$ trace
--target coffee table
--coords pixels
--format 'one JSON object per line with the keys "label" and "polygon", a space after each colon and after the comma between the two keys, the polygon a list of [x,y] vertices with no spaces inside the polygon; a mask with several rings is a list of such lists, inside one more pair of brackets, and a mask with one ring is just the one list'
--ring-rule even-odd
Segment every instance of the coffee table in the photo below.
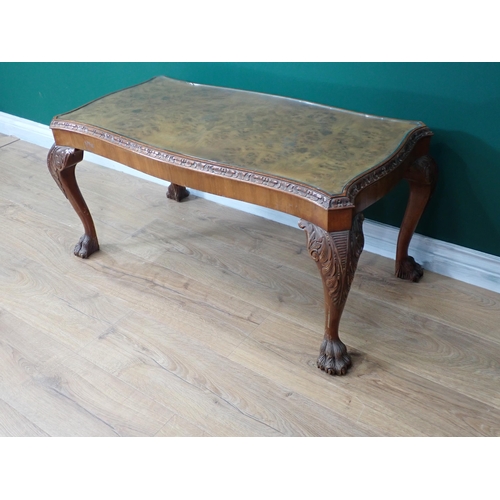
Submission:
{"label": "coffee table", "polygon": [[306,232],[308,251],[317,264],[323,281],[325,304],[325,329],[317,366],[329,374],[344,375],[352,361],[339,335],[339,323],[364,243],[362,228],[363,210],[381,198],[404,178],[410,183],[410,196],[398,238],[396,257],[396,275],[417,282],[423,274],[422,267],[408,255],[409,243],[436,183],[438,167],[428,153],[432,132],[421,122],[378,117],[283,97],[179,81],[162,76],[103,97],[72,111],[55,117],[51,123],[55,143],[48,153],[48,167],[55,180],[81,219],[85,231],[73,251],[76,256],[87,258],[99,248],[94,222],[75,178],[75,167],[83,158],[83,151],[90,151],[171,183],[166,196],[179,202],[189,195],[186,187],[271,208],[300,217],[299,226]]}

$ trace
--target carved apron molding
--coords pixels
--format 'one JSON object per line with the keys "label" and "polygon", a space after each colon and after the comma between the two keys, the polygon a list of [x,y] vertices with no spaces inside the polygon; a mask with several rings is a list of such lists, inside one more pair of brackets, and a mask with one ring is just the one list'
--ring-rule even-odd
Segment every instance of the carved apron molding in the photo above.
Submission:
{"label": "carved apron molding", "polygon": [[342,193],[330,193],[281,177],[261,174],[256,172],[208,161],[202,161],[161,150],[146,144],[131,140],[98,128],[75,122],[54,119],[51,124],[51,128],[70,131],[107,142],[141,155],[170,164],[219,176],[237,179],[242,181],[265,186],[282,191],[286,191],[307,199],[327,209],[339,209],[354,206],[354,200],[359,192],[387,175],[399,166],[407,157],[414,147],[416,143],[424,137],[433,135],[432,131],[424,126],[412,132],[402,148],[392,157],[383,163],[365,172],[359,177],[345,186]]}

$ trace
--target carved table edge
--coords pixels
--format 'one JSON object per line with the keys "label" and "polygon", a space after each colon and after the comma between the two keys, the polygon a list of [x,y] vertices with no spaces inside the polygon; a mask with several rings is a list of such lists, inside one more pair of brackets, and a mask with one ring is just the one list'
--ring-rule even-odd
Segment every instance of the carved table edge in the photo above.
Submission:
{"label": "carved table edge", "polygon": [[340,209],[354,207],[354,201],[358,193],[365,188],[384,177],[398,167],[407,157],[420,139],[434,134],[425,126],[420,127],[410,133],[403,141],[399,149],[386,160],[364,172],[347,184],[341,193],[334,195],[302,183],[278,176],[266,175],[254,171],[188,156],[157,149],[144,143],[121,136],[95,126],[73,121],[61,120],[54,117],[49,128],[72,132],[85,136],[94,137],[102,141],[115,145],[132,152],[164,163],[210,174],[229,178],[288,192],[311,201],[325,209]]}
{"label": "carved table edge", "polygon": [[425,137],[434,135],[432,131],[424,125],[414,130],[405,138],[400,147],[394,154],[383,162],[373,167],[349,182],[344,189],[344,196],[353,203],[356,197],[360,191],[377,181],[381,179],[393,171],[404,162],[419,141]]}

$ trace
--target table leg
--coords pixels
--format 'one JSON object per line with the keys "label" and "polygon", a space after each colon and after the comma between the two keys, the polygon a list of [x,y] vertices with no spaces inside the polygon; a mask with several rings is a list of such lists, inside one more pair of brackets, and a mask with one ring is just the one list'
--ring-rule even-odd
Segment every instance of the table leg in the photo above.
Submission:
{"label": "table leg", "polygon": [[83,151],[54,144],[49,151],[47,159],[48,169],[59,187],[70,202],[83,224],[85,232],[77,244],[74,249],[74,254],[79,257],[83,258],[87,258],[93,253],[100,249],[92,217],[78,186],[75,175],[75,167],[83,158]]}
{"label": "table leg", "polygon": [[309,253],[316,262],[323,281],[325,306],[325,328],[324,337],[317,362],[319,368],[332,375],[344,375],[351,364],[351,359],[344,344],[340,339],[338,330],[341,317],[364,244],[364,238],[362,228],[363,216],[360,212],[354,218],[351,230],[328,232],[304,220],[299,221],[299,226],[307,232],[307,244]]}
{"label": "table leg", "polygon": [[425,155],[415,161],[408,169],[405,176],[410,185],[410,191],[408,203],[399,234],[397,243],[396,262],[395,272],[397,277],[415,282],[418,282],[423,275],[423,270],[422,266],[415,262],[414,258],[408,255],[409,244],[422,214],[436,185],[438,170],[436,163],[430,156]]}
{"label": "table leg", "polygon": [[182,201],[185,198],[189,196],[189,192],[186,188],[186,187],[171,183],[167,191],[167,198],[170,199],[174,200],[178,202]]}

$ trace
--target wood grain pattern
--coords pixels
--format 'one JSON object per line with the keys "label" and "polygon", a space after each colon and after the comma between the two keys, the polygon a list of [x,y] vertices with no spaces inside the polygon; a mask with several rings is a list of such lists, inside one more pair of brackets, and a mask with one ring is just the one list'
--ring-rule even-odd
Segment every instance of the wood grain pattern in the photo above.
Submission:
{"label": "wood grain pattern", "polygon": [[94,211],[97,230],[106,236],[100,252],[84,262],[71,255],[71,248],[80,233],[80,223],[44,167],[47,150],[19,141],[0,146],[0,227],[0,403],[0,436],[500,436],[500,402],[498,398],[500,346],[497,318],[500,307],[500,295],[427,272],[418,285],[393,278],[393,261],[366,253],[361,255],[340,330],[355,363],[348,377],[332,378],[314,368],[323,320],[323,292],[315,264],[308,256],[303,232],[192,197],[184,204],[167,201],[163,187],[84,162],[79,166],[81,188]]}
{"label": "wood grain pattern", "polygon": [[175,415],[156,433],[155,437],[212,437],[201,429],[184,418],[177,415]]}
{"label": "wood grain pattern", "polygon": [[19,139],[13,136],[0,135],[0,148],[6,145],[10,144],[19,140]]}
{"label": "wood grain pattern", "polygon": [[427,317],[431,317],[441,323],[455,326],[476,336],[498,342],[499,338],[497,317],[500,312],[499,294],[475,286],[469,285],[432,273],[422,282],[417,286],[404,282],[398,287],[393,286],[401,281],[387,273],[381,276],[380,271],[388,271],[390,267],[390,261],[382,259],[372,254],[368,254],[365,258],[365,271],[359,279],[354,281],[353,288],[362,293],[367,293],[373,296],[377,293],[385,301],[396,303],[405,311],[412,310]]}
{"label": "wood grain pattern", "polygon": [[[75,110],[56,117],[51,125],[55,129],[64,128],[65,122],[96,126],[106,132],[131,139],[163,151],[185,154],[204,160],[209,160],[228,167],[236,167],[297,181],[303,184],[313,186],[332,194],[341,193],[345,185],[358,174],[385,161],[411,132],[423,126],[422,122],[383,118],[281,97],[203,85],[197,85],[164,77],[158,77],[136,86],[105,96]],[[91,150],[93,140],[90,135],[87,139],[89,146],[84,150]],[[333,143],[336,155],[331,155]]]}
{"label": "wood grain pattern", "polygon": [[7,403],[1,400],[0,401],[0,437],[45,437],[49,435],[13,408]]}
{"label": "wood grain pattern", "polygon": [[147,82],[110,94],[53,119],[51,125],[55,143],[48,156],[49,169],[82,219],[86,234],[76,246],[76,254],[85,258],[98,246],[93,223],[74,178],[74,162],[85,150],[109,158],[157,178],[171,182],[173,186],[188,186],[206,192],[256,204],[298,216],[328,231],[350,230],[354,215],[382,197],[396,185],[414,160],[427,153],[432,132],[421,122],[378,117],[282,97],[188,83],[159,76]]}
{"label": "wood grain pattern", "polygon": [[[320,404],[337,411],[344,406],[343,413],[350,411],[358,424],[367,426],[379,435],[471,435],[482,435],[495,436],[500,432],[500,411],[489,403],[490,394],[478,396],[477,392],[467,391],[468,379],[453,381],[453,370],[434,362],[435,371],[452,372],[449,377],[429,375],[424,371],[429,368],[422,360],[424,353],[414,359],[409,355],[394,367],[392,359],[398,356],[398,351],[390,351],[384,338],[377,338],[381,328],[395,323],[391,321],[385,322],[383,313],[375,317],[381,321],[377,328],[365,329],[367,322],[356,321],[359,311],[355,309],[355,318],[351,319],[352,310],[349,315],[348,329],[343,332],[355,362],[349,377],[343,377],[342,381],[330,387],[316,383],[321,374],[310,370],[314,363],[315,350],[311,346],[311,339],[315,336],[310,330],[281,318],[272,318],[264,323],[236,350],[231,355],[231,359],[250,367],[269,378],[286,379],[290,387],[309,397]],[[479,386],[493,390],[498,385],[496,381],[487,380]],[[380,349],[374,355],[371,348],[379,344],[385,355],[380,355]],[[403,331],[394,328],[393,332],[394,338]],[[289,368],[290,362],[298,368],[292,372]],[[474,371],[469,368],[472,386]],[[405,339],[410,343],[416,339]]]}

